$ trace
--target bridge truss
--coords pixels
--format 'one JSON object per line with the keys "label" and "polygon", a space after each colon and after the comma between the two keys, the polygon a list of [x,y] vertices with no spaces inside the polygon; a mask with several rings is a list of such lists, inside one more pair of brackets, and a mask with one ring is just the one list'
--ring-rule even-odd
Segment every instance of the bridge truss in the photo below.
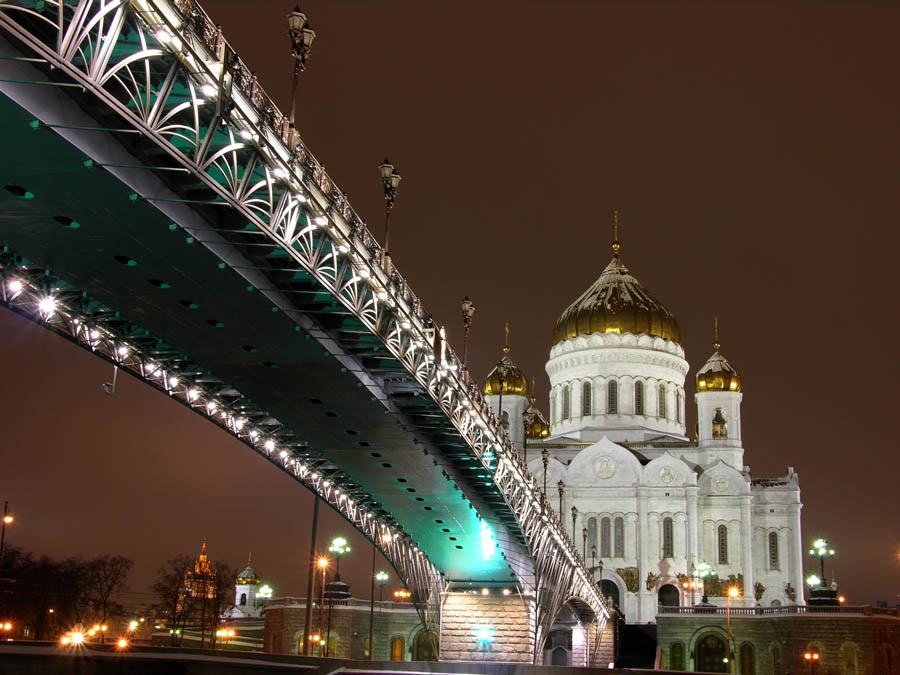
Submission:
{"label": "bridge truss", "polygon": [[[552,509],[543,507],[540,489],[440,331],[435,329],[421,303],[336,185],[195,0],[13,0],[0,3],[0,28],[14,38],[21,53],[53,84],[78,87],[109,124],[137,131],[152,150],[155,172],[182,172],[201,188],[204,199],[193,199],[186,186],[175,196],[168,190],[148,190],[133,196],[164,209],[170,202],[234,210],[245,224],[200,236],[210,250],[290,312],[293,319],[336,355],[390,412],[404,422],[414,416],[397,394],[413,391],[426,393],[448,421],[479,474],[491,477],[477,499],[502,517],[508,553],[519,545],[528,555],[508,557],[525,591],[535,595],[534,629],[536,657],[559,609],[570,600],[583,607],[603,626],[610,615],[591,575]],[[243,395],[142,329],[118,318],[117,313],[8,250],[0,259],[2,303],[77,342],[211,419],[309,487],[377,544],[408,584],[427,628],[436,625],[444,583],[439,572],[400,524],[378,509],[375,496],[363,494],[315,449],[308,448],[267,412],[249,407]],[[312,321],[238,252],[264,245],[283,254],[282,267],[313,280],[366,330],[351,341],[335,326]],[[105,168],[128,183],[127,172],[110,163]],[[391,366],[373,356],[389,355]],[[463,475],[448,462],[445,469]],[[177,363],[176,374],[165,363]]]}

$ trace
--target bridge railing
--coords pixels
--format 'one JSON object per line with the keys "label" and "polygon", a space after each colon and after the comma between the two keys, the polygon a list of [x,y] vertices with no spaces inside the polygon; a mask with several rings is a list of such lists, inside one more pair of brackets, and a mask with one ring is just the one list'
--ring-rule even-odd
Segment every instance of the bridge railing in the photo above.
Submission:
{"label": "bridge railing", "polygon": [[[445,342],[435,338],[440,334],[433,325],[419,298],[412,290],[406,280],[394,266],[357,212],[352,208],[346,196],[303,142],[299,134],[260,84],[255,74],[240,58],[222,34],[221,27],[214,22],[196,0],[171,0],[183,20],[182,30],[188,30],[231,73],[233,85],[255,110],[259,124],[280,142],[289,167],[317,187],[325,209],[333,218],[337,216],[348,228],[353,247],[367,267],[369,275],[379,280],[381,286],[410,316],[412,326],[430,345],[434,351],[436,366],[442,369],[471,412],[495,443],[497,460],[508,459],[516,479],[525,484],[541,514],[543,522],[554,531],[554,539],[564,550],[564,554],[586,580],[590,575],[574,541],[569,536],[560,515],[551,508],[542,506],[543,496],[536,479],[530,472],[499,421],[454,350]],[[163,6],[167,0],[137,0],[138,5]]]}

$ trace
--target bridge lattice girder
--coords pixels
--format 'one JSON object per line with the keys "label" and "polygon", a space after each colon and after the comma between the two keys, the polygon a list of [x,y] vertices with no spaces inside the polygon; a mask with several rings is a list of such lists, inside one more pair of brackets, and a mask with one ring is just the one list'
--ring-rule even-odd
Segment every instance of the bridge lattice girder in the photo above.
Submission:
{"label": "bridge lattice girder", "polygon": [[[140,131],[141,139],[130,147],[149,166],[157,165],[182,202],[235,214],[203,242],[224,259],[223,246],[240,251],[248,266],[263,269],[268,291],[291,294],[299,318],[321,315],[319,323],[307,319],[304,327],[325,343],[341,331],[343,356],[359,368],[354,372],[394,415],[426,427],[428,412],[403,406],[403,395],[427,396],[444,415],[432,419],[432,433],[444,436],[443,452],[453,445],[490,479],[478,498],[500,515],[496,523],[509,534],[500,546],[526,548],[530,560],[513,563],[522,583],[536,592],[536,650],[562,604],[570,597],[580,598],[603,623],[609,614],[597,589],[552,509],[542,513],[538,487],[450,348],[428,320],[422,304],[384,254],[343,195],[204,12],[193,0],[122,0],[59,2],[47,0],[39,11],[32,2],[7,2],[0,5],[0,26],[55,69],[46,76],[80,85],[86,93],[82,101],[100,121]],[[377,513],[356,514],[339,496],[334,502],[321,474],[311,469],[311,485],[372,539],[378,540]],[[406,574],[420,601],[436,602],[440,582],[435,570],[418,561]],[[398,556],[425,557],[403,536],[404,549],[390,560],[403,569]],[[138,195],[156,204],[171,198],[160,193]],[[77,330],[70,326],[61,331],[77,338]],[[446,470],[464,471],[447,463]],[[258,450],[256,438],[246,441]]]}

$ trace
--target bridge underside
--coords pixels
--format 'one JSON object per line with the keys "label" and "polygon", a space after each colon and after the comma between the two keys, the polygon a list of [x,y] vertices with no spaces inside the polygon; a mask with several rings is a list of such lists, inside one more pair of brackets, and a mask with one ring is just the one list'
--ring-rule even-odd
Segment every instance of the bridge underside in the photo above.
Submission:
{"label": "bridge underside", "polygon": [[[113,142],[123,146],[145,167],[161,161],[148,155],[134,134],[69,130],[69,141],[54,130],[34,123],[34,115],[0,94],[0,152],[5,159],[0,170],[0,242],[118,312],[121,319],[163,338],[166,347],[190,355],[194,364],[180,364],[183,369],[198,368],[253,396],[253,405],[267,411],[327,458],[307,458],[338,479],[348,476],[379,501],[374,508],[397,521],[448,579],[511,581],[516,578],[500,551],[486,536],[480,517],[516,528],[488,474],[454,431],[452,424],[372,333],[278,248],[224,206],[189,205],[205,227],[191,226],[191,235],[175,222],[170,209],[184,204],[135,200],[134,190],[104,168],[85,164]],[[3,87],[14,96],[66,104],[69,97],[55,88],[27,85]],[[341,359],[301,325],[318,327],[338,340],[349,360]],[[409,424],[402,424],[364,381],[375,375],[392,405],[401,408]],[[215,197],[201,185],[178,185],[177,195],[200,202]],[[288,297],[296,311],[275,305],[269,290]],[[94,118],[91,126],[123,126],[115,120]],[[150,171],[122,169],[137,183]],[[464,496],[451,475],[463,483],[476,505]],[[364,373],[351,373],[349,363],[360,364]],[[177,174],[165,177],[172,183],[188,178]],[[71,134],[77,134],[81,149],[71,145]],[[485,506],[499,505],[498,513],[485,512]],[[229,243],[221,244],[220,233],[227,232]],[[84,151],[94,145],[98,153]]]}

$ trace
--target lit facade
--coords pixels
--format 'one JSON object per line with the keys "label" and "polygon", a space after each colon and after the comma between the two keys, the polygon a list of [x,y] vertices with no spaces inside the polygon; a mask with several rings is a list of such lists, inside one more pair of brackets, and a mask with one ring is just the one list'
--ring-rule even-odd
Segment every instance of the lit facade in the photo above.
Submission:
{"label": "lit facade", "polygon": [[[550,382],[549,435],[527,433],[527,464],[540,485],[544,483],[543,449],[548,452],[546,479],[548,503],[561,511],[561,519],[607,596],[612,596],[629,623],[654,623],[658,606],[701,603],[702,591],[690,591],[692,574],[706,562],[716,574],[704,580],[709,603],[724,604],[726,588],[736,584],[741,590],[740,606],[776,606],[803,602],[800,482],[792,467],[776,478],[753,479],[745,462],[741,433],[741,379],[714,342],[714,352],[696,374],[697,432],[692,440],[686,433],[686,400],[684,385],[690,367],[680,342],[682,333],[674,315],[645,290],[620,260],[618,241],[613,242],[613,258],[596,282],[562,313],[557,323],[546,369]],[[521,451],[526,433],[522,414],[529,406],[525,391],[498,391],[496,367],[485,380],[485,397],[508,425],[511,438]],[[516,382],[525,378],[510,360],[507,345],[502,372]]]}

